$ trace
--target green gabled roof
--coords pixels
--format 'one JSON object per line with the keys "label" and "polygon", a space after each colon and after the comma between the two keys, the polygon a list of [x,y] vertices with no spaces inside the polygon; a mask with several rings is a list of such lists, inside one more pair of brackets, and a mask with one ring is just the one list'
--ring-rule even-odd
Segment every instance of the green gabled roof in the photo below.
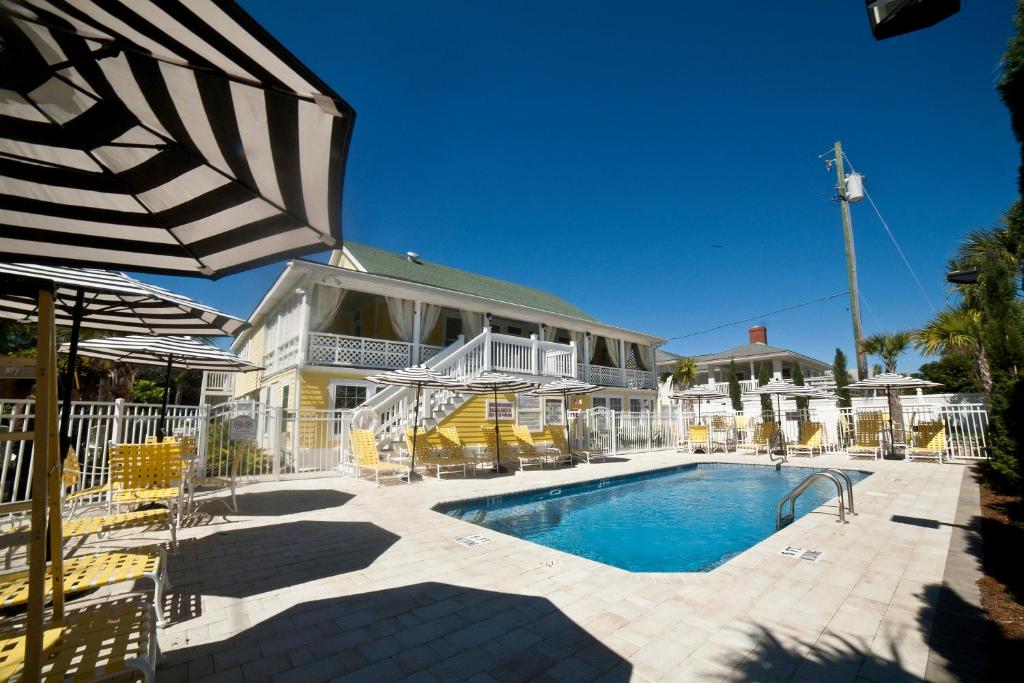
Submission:
{"label": "green gabled roof", "polygon": [[368,273],[449,290],[596,322],[594,318],[562,299],[548,292],[485,276],[427,261],[420,257],[420,263],[411,262],[406,256],[346,240],[345,246],[356,260]]}

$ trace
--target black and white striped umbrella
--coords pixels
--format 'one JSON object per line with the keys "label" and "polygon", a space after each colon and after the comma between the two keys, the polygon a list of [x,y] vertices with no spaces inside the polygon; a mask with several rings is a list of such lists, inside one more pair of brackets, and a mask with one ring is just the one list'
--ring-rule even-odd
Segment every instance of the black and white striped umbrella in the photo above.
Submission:
{"label": "black and white striped umbrella", "polygon": [[698,385],[670,394],[670,399],[683,400],[697,400],[697,420],[700,421],[701,417],[701,407],[704,400],[715,400],[729,398],[727,394],[706,385]]}
{"label": "black and white striped umbrella", "polygon": [[[77,317],[83,327],[119,332],[158,335],[233,336],[247,327],[249,323],[165,289],[139,281],[120,272],[18,263],[0,263],[0,283],[5,278],[24,278],[54,282],[57,325],[70,326],[75,322],[76,297],[82,292],[82,307]],[[0,286],[0,317],[23,323],[36,322],[36,301],[33,297],[15,293],[10,289]]]}
{"label": "black and white striped umbrella", "polygon": [[[110,337],[81,341],[78,345],[78,354],[86,356],[120,362],[166,366],[163,402],[157,433],[160,438],[164,436],[172,367],[194,370],[227,371],[244,372],[258,370],[262,368],[231,353],[187,336],[178,337],[172,336],[158,337],[138,335],[121,337]],[[61,346],[60,351],[66,353],[71,349],[69,344]]]}
{"label": "black and white striped umbrella", "polygon": [[[563,417],[567,444],[570,443],[568,427],[568,405],[570,396],[578,396],[593,393],[601,389],[598,385],[591,384],[571,377],[564,377],[543,385],[531,392],[540,396],[561,396],[563,403]],[[572,456],[570,445],[570,456]]]}
{"label": "black and white striped umbrella", "polygon": [[846,389],[859,390],[884,389],[925,388],[943,386],[938,383],[897,373],[882,373],[847,385]]}
{"label": "black and white striped umbrella", "polygon": [[[131,335],[132,336],[97,338],[79,342],[79,353],[85,356],[119,362],[164,366],[170,361],[173,367],[192,370],[248,372],[262,368],[229,352],[187,336],[166,336],[162,337]],[[69,345],[64,343],[59,350],[66,353]]]}
{"label": "black and white striped umbrella", "polygon": [[367,377],[370,381],[380,384],[416,388],[416,393],[414,405],[413,436],[410,471],[415,471],[415,458],[417,445],[420,396],[423,388],[454,388],[458,384],[453,380],[421,365],[387,372]]}
{"label": "black and white striped umbrella", "polygon": [[508,374],[497,372],[487,371],[458,384],[455,389],[460,392],[483,395],[493,394],[495,405],[495,412],[494,416],[496,443],[496,461],[495,468],[497,472],[501,472],[500,455],[500,427],[498,417],[497,402],[499,393],[522,393],[539,388],[537,383],[524,380]]}
{"label": "black and white striped umbrella", "polygon": [[6,260],[120,268],[214,278],[269,262],[335,247],[341,242],[340,209],[344,168],[355,115],[353,109],[231,0],[150,1],[146,0],[4,0],[0,17],[0,256]]}

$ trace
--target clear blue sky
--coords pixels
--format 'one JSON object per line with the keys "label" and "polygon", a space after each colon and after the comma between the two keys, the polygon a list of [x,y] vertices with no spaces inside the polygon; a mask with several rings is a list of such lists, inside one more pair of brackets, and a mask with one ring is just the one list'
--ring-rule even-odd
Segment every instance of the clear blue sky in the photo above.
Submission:
{"label": "clear blue sky", "polygon": [[[937,306],[945,300],[944,265],[965,230],[995,225],[1014,198],[1018,152],[996,90],[1000,57],[1012,32],[1013,0],[966,1],[960,14],[932,29],[877,43],[870,37],[862,0],[766,2],[335,2],[243,0],[242,4],[280,40],[348,100],[358,112],[344,192],[344,237],[555,292],[606,322],[671,338],[847,289],[839,211],[831,197],[834,179],[816,157],[840,139]],[[932,312],[865,201],[853,208],[866,333],[918,325]],[[842,298],[759,320],[769,329],[769,341],[829,361],[837,344],[853,355],[847,300]],[[283,267],[276,264],[215,282],[143,276],[244,318]],[[746,324],[670,342],[664,348],[686,355],[711,352],[746,341]],[[921,358],[911,354],[902,369],[915,370]]]}

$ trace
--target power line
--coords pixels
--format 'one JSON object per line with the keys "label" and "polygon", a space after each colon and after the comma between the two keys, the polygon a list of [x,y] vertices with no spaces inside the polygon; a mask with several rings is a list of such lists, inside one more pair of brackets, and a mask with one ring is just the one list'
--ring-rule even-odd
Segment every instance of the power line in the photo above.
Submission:
{"label": "power line", "polygon": [[[900,245],[882,215],[866,187],[863,190],[865,195],[879,220],[915,282],[918,288],[934,313],[936,307],[930,298]],[[843,156],[850,165],[851,171],[856,172],[852,163],[844,151]]]}
{"label": "power line", "polygon": [[668,338],[667,341],[672,341],[700,335],[728,327],[753,321],[762,319],[767,317],[840,297],[849,294],[846,290],[830,295],[811,300],[744,319],[722,324],[703,330]]}

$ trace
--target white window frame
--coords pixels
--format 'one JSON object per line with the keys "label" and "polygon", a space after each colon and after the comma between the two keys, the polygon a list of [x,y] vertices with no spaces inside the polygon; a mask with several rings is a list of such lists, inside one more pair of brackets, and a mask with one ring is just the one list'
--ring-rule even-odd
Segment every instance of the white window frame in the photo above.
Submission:
{"label": "white window frame", "polygon": [[[531,431],[531,433],[537,433],[543,430],[544,423],[543,402],[542,397],[522,394],[517,394],[514,401],[515,413],[515,424],[518,426],[527,426]],[[522,409],[520,403],[521,399],[537,399],[537,409]],[[524,416],[535,416],[535,420],[531,420],[527,417],[527,421],[523,421]]]}
{"label": "white window frame", "polygon": [[367,400],[381,389],[380,385],[367,380],[347,379],[333,379],[329,382],[328,389],[328,409],[333,419],[332,434],[337,437],[341,432],[341,427],[342,421],[338,419],[340,410],[335,407],[336,391],[336,386],[353,386],[366,388],[366,398]]}

